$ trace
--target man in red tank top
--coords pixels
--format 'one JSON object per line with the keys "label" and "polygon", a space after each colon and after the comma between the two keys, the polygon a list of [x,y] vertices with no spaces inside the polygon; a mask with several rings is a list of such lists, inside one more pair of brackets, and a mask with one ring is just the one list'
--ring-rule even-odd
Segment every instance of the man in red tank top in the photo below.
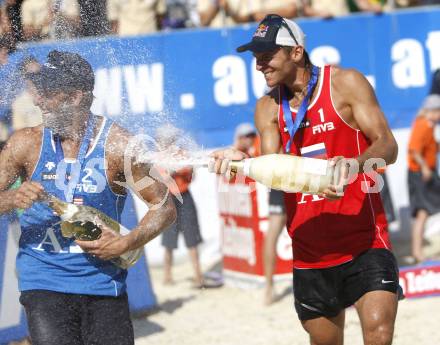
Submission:
{"label": "man in red tank top", "polygon": [[[299,193],[285,193],[287,220],[287,228],[292,239],[294,255],[294,285],[295,307],[304,328],[310,335],[311,344],[330,345],[343,345],[345,307],[355,305],[360,318],[365,344],[391,344],[392,340],[399,292],[397,263],[391,251],[387,230],[387,224],[378,188],[373,188],[379,180],[371,165],[379,160],[385,164],[393,164],[397,155],[397,145],[376,99],[373,89],[362,74],[354,70],[327,66],[320,68],[312,65],[305,49],[304,34],[296,23],[276,15],[269,15],[259,24],[251,42],[238,48],[239,52],[250,50],[256,59],[256,68],[263,73],[267,84],[272,90],[256,102],[255,123],[261,137],[261,154],[284,153],[316,158],[329,159],[342,178],[318,195]],[[215,163],[213,169],[216,173],[224,173],[227,169],[229,160],[244,159],[245,155],[232,149],[214,152]],[[361,169],[353,173],[348,171],[347,164]]]}

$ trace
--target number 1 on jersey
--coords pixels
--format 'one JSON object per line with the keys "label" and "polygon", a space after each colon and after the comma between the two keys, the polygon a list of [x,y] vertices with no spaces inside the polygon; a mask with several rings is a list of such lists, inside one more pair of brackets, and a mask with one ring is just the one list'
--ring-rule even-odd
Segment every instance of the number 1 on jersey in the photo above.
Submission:
{"label": "number 1 on jersey", "polygon": [[325,122],[324,116],[324,112],[322,108],[321,107],[318,111],[318,114],[319,112],[321,122]]}

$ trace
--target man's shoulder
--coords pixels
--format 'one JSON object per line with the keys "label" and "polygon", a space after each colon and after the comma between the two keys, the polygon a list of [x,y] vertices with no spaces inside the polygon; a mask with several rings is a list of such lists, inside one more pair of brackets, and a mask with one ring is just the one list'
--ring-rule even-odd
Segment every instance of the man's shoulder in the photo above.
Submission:
{"label": "man's shoulder", "polygon": [[353,68],[343,68],[336,66],[332,66],[331,71],[331,75],[332,83],[340,84],[355,83],[359,82],[360,80],[364,80],[365,78],[362,73],[357,70]]}
{"label": "man's shoulder", "polygon": [[129,139],[135,136],[130,132],[130,131],[125,128],[114,122],[113,123],[109,132],[109,139],[112,141],[120,141],[125,142],[131,140]]}
{"label": "man's shoulder", "polygon": [[29,142],[34,143],[41,138],[43,129],[43,125],[37,125],[39,126],[32,127],[28,127],[14,131],[8,141],[12,142],[16,144],[23,143],[27,143]]}
{"label": "man's shoulder", "polygon": [[366,92],[367,89],[371,89],[371,85],[363,74],[357,70],[353,68],[341,68],[336,66],[331,68],[331,85],[332,89],[345,95],[353,95],[353,92]]}
{"label": "man's shoulder", "polygon": [[264,95],[258,99],[257,103],[257,107],[265,106],[278,106],[279,102],[279,87],[277,86],[272,89]]}
{"label": "man's shoulder", "polygon": [[113,123],[107,135],[106,146],[106,151],[114,156],[123,156],[127,149],[130,149],[130,147],[134,146],[134,143],[138,137],[133,134],[123,127],[116,123]]}
{"label": "man's shoulder", "polygon": [[26,162],[33,153],[40,150],[42,134],[43,127],[44,126],[40,125],[35,127],[30,127],[17,130],[10,136],[3,150],[7,155],[11,155],[21,162]]}

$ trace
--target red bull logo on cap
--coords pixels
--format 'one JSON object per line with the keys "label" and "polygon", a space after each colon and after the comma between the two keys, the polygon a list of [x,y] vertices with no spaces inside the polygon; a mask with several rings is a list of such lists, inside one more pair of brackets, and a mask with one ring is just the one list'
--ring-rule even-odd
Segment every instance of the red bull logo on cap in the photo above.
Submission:
{"label": "red bull logo on cap", "polygon": [[269,26],[264,24],[260,24],[257,29],[253,36],[254,37],[260,37],[264,38],[265,37],[267,32],[269,28]]}

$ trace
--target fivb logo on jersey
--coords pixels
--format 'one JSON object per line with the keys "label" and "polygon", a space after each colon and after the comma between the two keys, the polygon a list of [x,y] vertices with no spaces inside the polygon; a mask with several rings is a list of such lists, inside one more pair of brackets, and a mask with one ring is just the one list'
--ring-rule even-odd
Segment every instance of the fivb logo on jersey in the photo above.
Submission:
{"label": "fivb logo on jersey", "polygon": [[[74,192],[91,194],[103,192],[107,184],[107,178],[101,173],[106,167],[107,165],[102,158],[93,158],[87,162],[86,167],[80,171],[81,168],[76,161],[63,160],[57,164],[51,161],[47,161],[44,166],[45,168],[41,174],[41,180],[49,183],[52,181],[58,189],[63,191],[66,196],[71,187],[70,185],[72,177],[76,178],[77,180]],[[82,201],[77,200],[77,204],[82,204]],[[65,178],[58,178],[62,176]]]}

